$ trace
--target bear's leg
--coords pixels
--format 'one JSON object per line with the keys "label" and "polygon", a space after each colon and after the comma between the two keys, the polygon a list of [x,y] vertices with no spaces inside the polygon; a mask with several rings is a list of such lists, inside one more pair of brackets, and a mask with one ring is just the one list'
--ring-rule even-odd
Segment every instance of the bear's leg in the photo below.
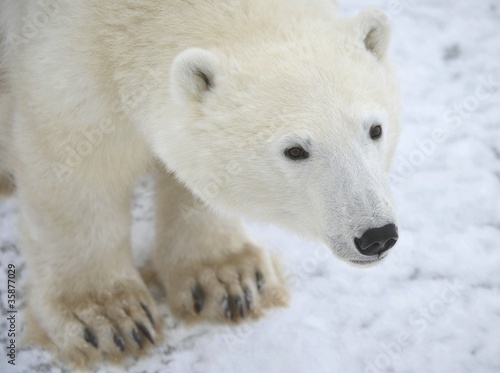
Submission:
{"label": "bear's leg", "polygon": [[[92,154],[77,168],[60,169],[60,165],[46,161],[49,150],[42,149],[37,140],[25,134],[20,166],[16,173],[20,203],[20,243],[26,257],[30,279],[29,286],[26,336],[28,340],[44,344],[56,352],[59,357],[78,366],[85,366],[97,359],[104,358],[111,361],[117,361],[127,354],[138,354],[160,338],[161,319],[153,299],[132,262],[129,244],[130,213],[129,209],[131,187],[123,186],[124,164],[119,173],[100,168],[103,164],[97,156],[95,163],[91,164]],[[108,162],[114,157],[105,158]]]}
{"label": "bear's leg", "polygon": [[158,173],[156,185],[157,202],[156,233],[157,246],[153,258],[153,265],[165,289],[169,306],[174,315],[188,321],[208,320],[217,321],[241,321],[247,317],[254,318],[262,315],[265,308],[286,305],[288,296],[280,270],[274,257],[251,242],[247,237],[240,220],[223,217],[215,213],[201,203],[171,175],[164,173]]}

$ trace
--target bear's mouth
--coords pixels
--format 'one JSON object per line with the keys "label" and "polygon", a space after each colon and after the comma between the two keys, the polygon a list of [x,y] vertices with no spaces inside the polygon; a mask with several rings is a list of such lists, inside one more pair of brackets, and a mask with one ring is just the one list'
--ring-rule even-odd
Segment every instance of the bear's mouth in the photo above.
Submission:
{"label": "bear's mouth", "polygon": [[374,257],[373,259],[359,260],[349,260],[349,262],[350,262],[357,265],[365,266],[369,266],[374,265],[384,260],[387,255],[388,254],[384,254]]}
{"label": "bear's mouth", "polygon": [[369,261],[354,260],[350,260],[351,263],[358,265],[368,266],[380,262],[380,260],[378,259]]}

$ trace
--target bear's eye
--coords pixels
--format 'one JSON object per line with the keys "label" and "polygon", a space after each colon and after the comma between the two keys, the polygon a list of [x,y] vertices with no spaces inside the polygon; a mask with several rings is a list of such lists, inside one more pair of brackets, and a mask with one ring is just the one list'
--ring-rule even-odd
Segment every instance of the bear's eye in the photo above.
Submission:
{"label": "bear's eye", "polygon": [[377,124],[378,125],[373,125],[370,130],[370,135],[371,139],[375,140],[381,138],[382,136],[383,131],[382,130],[382,126]]}
{"label": "bear's eye", "polygon": [[301,160],[306,159],[309,157],[309,153],[301,147],[300,146],[296,146],[285,150],[284,153],[286,157],[292,160]]}

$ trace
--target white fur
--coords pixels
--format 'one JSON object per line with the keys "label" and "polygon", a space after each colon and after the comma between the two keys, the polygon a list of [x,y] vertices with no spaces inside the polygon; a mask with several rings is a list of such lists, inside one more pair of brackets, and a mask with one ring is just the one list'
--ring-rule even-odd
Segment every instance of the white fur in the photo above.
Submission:
{"label": "white fur", "polygon": [[[79,325],[70,315],[80,311],[91,321],[111,308],[91,300],[104,288],[117,300],[116,282],[130,284],[126,302],[150,302],[150,298],[129,256],[129,201],[134,182],[141,173],[154,168],[160,171],[158,178],[157,244],[154,265],[168,291],[175,294],[168,301],[180,316],[193,317],[184,312],[191,302],[189,284],[203,280],[206,271],[222,278],[228,293],[241,294],[248,268],[261,268],[267,275],[266,291],[256,301],[256,307],[264,307],[272,289],[284,293],[278,267],[266,253],[254,248],[242,229],[238,217],[245,216],[280,225],[327,244],[341,258],[349,261],[362,259],[352,240],[368,229],[396,222],[385,179],[399,134],[398,92],[387,54],[390,33],[387,18],[378,10],[367,10],[353,18],[341,18],[330,0],[239,0],[183,2],[145,0],[66,2],[54,0],[43,7],[35,1],[22,0],[0,3],[4,50],[0,72],[0,130],[13,134],[12,140],[0,142],[0,157],[7,143],[20,198],[21,242],[33,278],[30,304],[36,319],[51,341],[72,361],[81,361],[94,355],[76,331],[65,346],[58,342],[66,325]],[[284,148],[299,144],[308,150],[311,158],[295,163],[284,157]],[[218,319],[216,290],[205,288],[209,310],[200,314],[209,319]],[[383,124],[385,137],[375,143],[368,136],[371,124]],[[47,22],[39,23],[41,12],[46,14]],[[103,352],[113,354],[112,345]]]}

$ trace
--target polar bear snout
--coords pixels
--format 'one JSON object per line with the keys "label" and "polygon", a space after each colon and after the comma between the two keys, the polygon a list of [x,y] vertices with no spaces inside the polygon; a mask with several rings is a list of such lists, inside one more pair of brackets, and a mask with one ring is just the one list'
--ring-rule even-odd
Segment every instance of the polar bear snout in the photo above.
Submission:
{"label": "polar bear snout", "polygon": [[354,241],[356,247],[360,253],[367,256],[380,255],[393,247],[396,243],[399,237],[398,234],[398,229],[395,224],[389,224],[382,227],[369,229],[359,238],[355,238]]}

